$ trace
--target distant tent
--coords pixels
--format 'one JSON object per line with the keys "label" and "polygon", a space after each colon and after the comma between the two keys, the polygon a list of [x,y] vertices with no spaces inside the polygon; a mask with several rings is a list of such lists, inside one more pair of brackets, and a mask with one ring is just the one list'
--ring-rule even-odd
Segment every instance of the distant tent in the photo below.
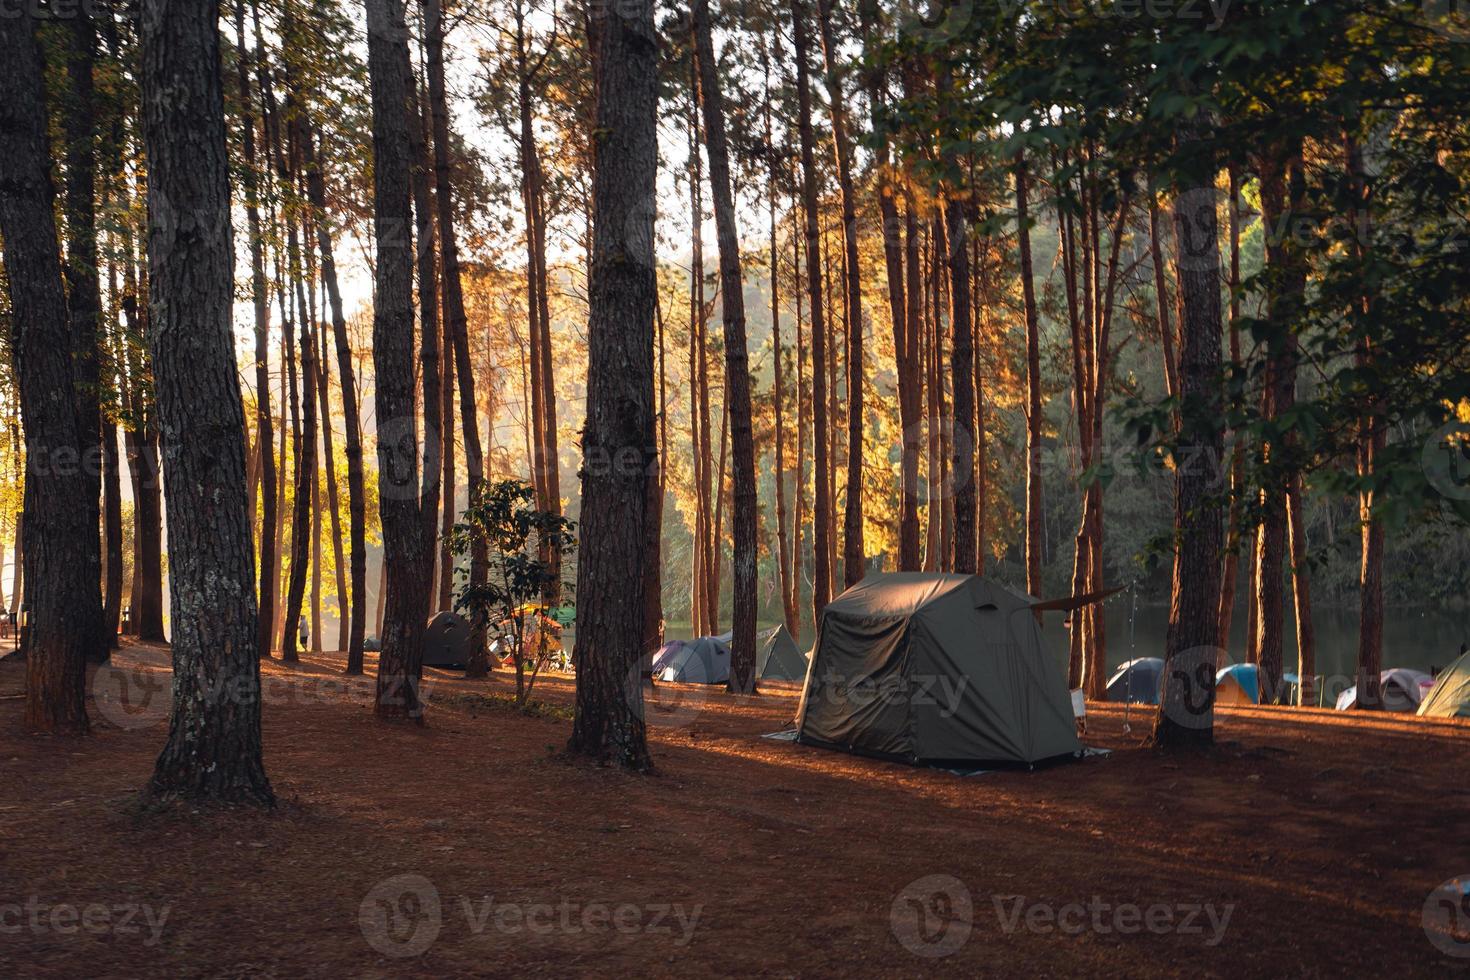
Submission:
{"label": "distant tent", "polygon": [[1464,653],[1441,673],[1418,708],[1418,715],[1428,717],[1470,717],[1470,653]]}
{"label": "distant tent", "polygon": [[1215,703],[1226,705],[1260,704],[1259,670],[1256,664],[1232,664],[1216,672]]}
{"label": "distant tent", "polygon": [[1128,702],[1153,705],[1160,703],[1163,683],[1164,662],[1161,658],[1147,657],[1127,661],[1119,667],[1107,684],[1107,699],[1111,702]]}
{"label": "distant tent", "polygon": [[1034,763],[1080,751],[1065,678],[1042,646],[1039,624],[1031,613],[1037,601],[978,576],[908,572],[870,574],[828,604],[823,612],[797,718],[797,742],[911,763]]}
{"label": "distant tent", "polygon": [[655,675],[659,681],[710,684],[727,682],[729,678],[730,662],[730,649],[716,637],[701,637],[696,639],[684,642],[655,668]]}
{"label": "distant tent", "polygon": [[[756,672],[758,679],[785,680],[804,680],[807,670],[807,659],[783,624],[756,632]],[[733,630],[714,638],[729,647],[733,644]]]}
{"label": "distant tent", "polygon": [[[1421,671],[1404,668],[1391,668],[1380,672],[1380,690],[1383,701],[1383,710],[1398,713],[1411,713],[1419,709],[1425,693],[1434,682],[1430,675]],[[1352,710],[1356,705],[1357,688],[1355,684],[1341,693],[1336,702],[1336,710]]]}
{"label": "distant tent", "polygon": [[685,641],[677,640],[672,640],[665,643],[650,655],[646,672],[654,676],[658,674],[685,645]]}
{"label": "distant tent", "polygon": [[463,668],[468,661],[470,648],[470,627],[468,622],[457,613],[446,610],[436,614],[430,619],[425,633],[422,662],[424,666],[447,668]]}

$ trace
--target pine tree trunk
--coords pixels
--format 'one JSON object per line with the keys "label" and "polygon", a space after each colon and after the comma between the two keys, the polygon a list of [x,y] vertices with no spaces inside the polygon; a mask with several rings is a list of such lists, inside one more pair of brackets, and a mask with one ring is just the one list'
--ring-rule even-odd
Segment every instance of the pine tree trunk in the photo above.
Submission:
{"label": "pine tree trunk", "polygon": [[648,486],[647,519],[645,523],[643,543],[645,554],[642,595],[643,609],[643,638],[640,650],[648,660],[640,668],[640,675],[651,673],[651,657],[663,644],[664,628],[662,588],[664,470],[667,442],[666,416],[667,412],[664,323],[659,294],[655,292],[656,352],[658,372],[657,411],[658,438]]}
{"label": "pine tree trunk", "polygon": [[316,444],[315,355],[307,328],[303,322],[299,332],[300,398],[293,384],[292,399],[293,416],[300,411],[300,437],[295,440],[294,475],[290,570],[281,645],[283,662],[298,661],[299,624],[301,619],[311,558],[312,526],[312,501],[317,474]]}
{"label": "pine tree trunk", "polygon": [[[1222,531],[1220,510],[1208,466],[1181,466],[1176,469],[1175,533],[1178,543],[1173,570],[1170,619],[1166,640],[1164,693],[1153,731],[1153,742],[1160,747],[1204,746],[1213,742],[1214,663],[1218,644],[1218,605],[1220,590]],[[1180,292],[1180,388],[1183,405],[1179,438],[1181,459],[1220,459],[1223,447],[1219,382],[1221,355],[1220,263],[1214,189],[1214,167],[1206,152],[1192,183],[1184,185],[1174,203],[1178,243],[1176,277]],[[1206,123],[1198,118],[1186,127],[1181,139],[1196,146],[1206,137]]]}
{"label": "pine tree trunk", "polygon": [[424,544],[429,571],[429,587],[421,615],[425,620],[438,610],[433,578],[439,567],[435,561],[441,501],[446,492],[442,477],[445,455],[452,455],[453,440],[442,412],[444,391],[441,375],[444,326],[439,315],[440,280],[437,266],[431,152],[426,138],[427,120],[405,44],[401,52],[402,70],[408,81],[409,100],[407,125],[410,153],[410,182],[414,221],[417,264],[417,296],[419,303],[421,397],[424,426],[424,477],[423,496]]}
{"label": "pine tree trunk", "polygon": [[103,624],[109,648],[114,649],[118,646],[118,633],[121,613],[123,589],[123,542],[120,464],[116,424],[110,423],[103,428],[103,512],[105,551],[105,583],[103,607]]}
{"label": "pine tree trunk", "polygon": [[828,412],[826,328],[823,312],[822,277],[820,265],[819,212],[810,84],[809,39],[805,0],[789,0],[793,26],[798,102],[798,122],[801,162],[801,190],[803,210],[811,343],[813,454],[815,494],[813,513],[814,561],[812,606],[814,624],[819,628],[823,612],[831,597],[832,570],[831,565],[832,500],[830,496],[828,438]]}
{"label": "pine tree trunk", "polygon": [[[452,345],[454,371],[458,379],[459,408],[464,445],[468,500],[474,502],[484,483],[484,458],[478,423],[480,413],[468,341],[468,329],[456,235],[449,151],[450,139],[443,53],[444,30],[441,0],[423,0],[425,23],[425,43],[435,163],[437,215],[442,267],[444,320]],[[489,669],[484,622],[478,619],[472,625],[471,651],[466,673],[471,678],[483,676]],[[471,548],[468,583],[472,588],[485,585],[488,573],[488,556],[485,544],[477,538]],[[494,405],[485,408],[485,416],[494,419]]]}
{"label": "pine tree trunk", "polygon": [[920,233],[914,200],[908,199],[904,217],[903,236],[904,313],[902,338],[895,325],[895,344],[902,437],[900,481],[901,487],[898,571],[918,571],[922,563],[918,508],[919,464],[924,442],[922,426],[923,371],[919,339],[923,333],[922,312],[922,287],[920,265]]}
{"label": "pine tree trunk", "polygon": [[1025,517],[1026,532],[1024,551],[1027,593],[1040,598],[1044,592],[1042,577],[1043,546],[1042,499],[1042,461],[1043,417],[1040,362],[1039,316],[1034,289],[1032,256],[1029,223],[1027,167],[1023,153],[1018,152],[1015,159],[1014,175],[1020,267],[1026,327],[1027,384],[1026,389],[1026,494]]}
{"label": "pine tree trunk", "polygon": [[1288,484],[1286,494],[1290,551],[1292,559],[1292,574],[1299,677],[1298,704],[1304,706],[1316,705],[1317,701],[1315,636],[1310,587],[1309,556],[1305,533],[1301,481],[1300,474],[1293,474]]}
{"label": "pine tree trunk", "polygon": [[15,515],[14,532],[14,539],[12,553],[13,560],[9,612],[13,614],[18,614],[23,590],[23,551],[24,513],[18,511]]}
{"label": "pine tree trunk", "polygon": [[453,609],[454,579],[454,556],[449,539],[455,523],[457,487],[456,482],[454,423],[454,368],[452,332],[446,315],[443,319],[443,345],[440,352],[441,399],[440,403],[443,437],[443,446],[441,454],[441,504],[438,537],[438,594],[434,610]]}
{"label": "pine tree trunk", "polygon": [[[143,641],[164,642],[162,590],[162,504],[157,423],[153,406],[146,404],[135,379],[126,393],[136,429],[125,440],[130,472],[133,476],[134,502],[134,578],[131,602],[136,634]],[[133,294],[123,296],[122,309],[130,333],[141,339],[146,337],[147,328]],[[137,357],[132,366],[131,374],[137,379],[144,369],[142,357]]]}
{"label": "pine tree trunk", "polygon": [[731,464],[733,471],[733,570],[731,666],[727,689],[733,693],[754,693],[756,686],[756,580],[758,549],[757,495],[750,381],[741,260],[725,128],[724,103],[713,45],[707,0],[693,0],[693,26],[709,164],[711,193],[715,211],[719,256],[726,369],[726,410],[731,440]]}
{"label": "pine tree trunk", "polygon": [[80,452],[85,426],[79,416],[72,359],[72,331],[63,284],[48,155],[44,72],[36,39],[34,14],[20,12],[0,19],[0,127],[6,138],[0,141],[0,227],[13,316],[13,350],[26,444],[25,547],[27,605],[30,610],[24,645],[26,659],[25,726],[32,731],[81,735],[89,730],[85,706],[85,660],[97,643],[97,618],[78,613],[99,605],[98,578],[86,565],[87,535],[97,532],[88,508],[83,467],[48,464]]}
{"label": "pine tree trunk", "polygon": [[[321,592],[322,578],[322,555],[321,538],[323,529],[321,491],[321,480],[318,472],[314,472],[311,487],[311,624],[310,647],[312,652],[321,652],[322,614]],[[312,356],[313,364],[313,381],[316,382],[316,354],[314,348]],[[315,460],[315,441],[313,441],[313,460]],[[311,338],[311,343],[315,349],[315,339]]]}
{"label": "pine tree trunk", "polygon": [[[1259,163],[1262,223],[1266,234],[1266,263],[1273,276],[1267,288],[1267,312],[1275,328],[1266,345],[1266,360],[1262,400],[1263,417],[1273,420],[1291,411],[1295,400],[1297,346],[1292,323],[1306,283],[1306,270],[1287,238],[1269,233],[1271,229],[1290,226],[1299,205],[1300,176],[1295,173],[1297,152],[1290,146],[1272,148]],[[1255,579],[1258,614],[1257,644],[1263,702],[1276,703],[1282,689],[1284,628],[1283,577],[1287,532],[1287,491],[1289,482],[1286,438],[1265,440],[1261,450],[1266,467],[1260,500],[1261,520]]]}
{"label": "pine tree trunk", "polygon": [[[374,219],[377,259],[374,294],[373,349],[378,446],[379,504],[383,530],[386,584],[375,710],[379,717],[423,719],[419,690],[427,592],[432,560],[430,522],[438,504],[430,506],[420,485],[414,384],[413,251],[410,199],[410,104],[405,25],[401,0],[370,0],[366,3],[374,154]],[[426,459],[424,468],[437,484],[437,460]]]}
{"label": "pine tree trunk", "polygon": [[787,605],[792,610],[791,617],[797,628],[793,630],[793,637],[800,641],[800,585],[806,566],[803,560],[803,531],[806,521],[806,435],[808,431],[810,403],[806,380],[806,365],[809,346],[804,340],[803,321],[803,293],[801,285],[802,263],[802,235],[795,232],[796,214],[792,209],[792,281],[796,307],[795,347],[796,351],[796,387],[795,394],[797,418],[795,431],[796,457],[793,483],[794,501],[792,528],[791,583]]}
{"label": "pine tree trunk", "polygon": [[930,220],[925,231],[928,246],[924,250],[923,296],[924,320],[920,327],[923,344],[921,369],[925,377],[927,423],[926,428],[926,537],[923,570],[929,572],[940,571],[944,514],[941,453],[942,414],[940,402],[942,391],[937,370],[939,330],[935,300],[935,256],[934,231],[936,222]]}
{"label": "pine tree trunk", "polygon": [[952,454],[954,479],[954,570],[964,575],[976,572],[977,496],[973,477],[975,452],[975,419],[969,254],[966,244],[968,234],[964,203],[952,196],[945,206],[949,247],[949,276],[952,332],[951,361],[953,416]]}
{"label": "pine tree trunk", "polygon": [[274,799],[262,765],[256,595],[245,481],[245,421],[238,381],[232,324],[234,256],[230,226],[230,192],[220,68],[218,3],[180,3],[160,0],[143,11],[143,136],[149,161],[151,345],[158,414],[165,445],[173,623],[173,707],[168,738],[148,787],[149,795],[270,805]]}
{"label": "pine tree trunk", "polygon": [[[314,134],[308,128],[304,135],[308,173],[308,193],[312,206],[320,216],[316,224],[321,273],[331,315],[343,409],[348,490],[350,563],[350,623],[347,635],[347,674],[361,674],[363,669],[363,645],[366,629],[366,562],[364,481],[360,418],[352,354],[338,281],[329,223],[326,219],[325,181],[317,160]],[[268,410],[263,417],[264,432],[269,433]],[[259,390],[266,391],[266,379],[262,377]]]}
{"label": "pine tree trunk", "polygon": [[278,574],[276,529],[277,525],[277,473],[270,397],[269,350],[270,329],[264,243],[258,203],[260,176],[257,159],[255,126],[249,80],[250,55],[246,46],[244,22],[244,0],[235,9],[238,96],[241,108],[241,134],[245,157],[243,181],[251,266],[251,291],[255,333],[256,443],[261,462],[260,491],[261,507],[258,582],[258,654],[267,659],[272,648]]}
{"label": "pine tree trunk", "polygon": [[[844,246],[844,276],[847,346],[846,358],[847,400],[847,484],[843,524],[843,556],[844,584],[850,586],[861,579],[866,569],[862,496],[863,420],[863,322],[860,268],[858,258],[858,229],[849,125],[839,73],[842,56],[832,29],[832,0],[818,0],[818,20],[840,196]],[[880,204],[885,201],[891,214],[884,212],[885,230],[890,216],[896,232],[897,219],[891,196],[880,194]],[[896,254],[888,259],[889,245],[885,242],[885,256],[889,263],[890,289],[896,278]],[[896,302],[901,310],[901,294]]]}
{"label": "pine tree trunk", "polygon": [[[96,158],[95,141],[96,111],[93,78],[96,36],[89,10],[77,11],[66,24],[66,72],[70,89],[63,101],[63,119],[65,176],[63,210],[66,216],[66,257],[64,269],[71,325],[83,484],[88,515],[81,557],[94,581],[101,581],[101,440],[99,348],[100,292],[96,224]],[[95,635],[94,645],[88,652],[88,660],[105,661],[111,652],[100,598],[73,611]]]}
{"label": "pine tree trunk", "polygon": [[[1384,528],[1373,512],[1376,494],[1370,488],[1359,492],[1359,519],[1361,530],[1361,556],[1359,582],[1360,609],[1356,707],[1363,710],[1383,710],[1381,686],[1383,623],[1383,596],[1382,581],[1385,538]],[[1371,229],[1370,205],[1372,190],[1367,178],[1362,147],[1350,135],[1345,142],[1347,170],[1351,189],[1360,206],[1352,208],[1352,228],[1356,230],[1355,258],[1360,264],[1365,261],[1364,244]],[[1386,434],[1382,423],[1377,417],[1378,405],[1371,403],[1365,406],[1359,425],[1357,463],[1359,478],[1369,479],[1376,473],[1378,460],[1386,445]],[[1372,295],[1367,286],[1353,313],[1359,322],[1353,325],[1362,336],[1355,353],[1357,367],[1361,370],[1370,370],[1375,353],[1366,325],[1373,312]]]}
{"label": "pine tree trunk", "polygon": [[610,11],[601,22],[596,45],[597,88],[592,199],[594,221],[589,280],[587,415],[583,438],[582,512],[577,591],[579,602],[576,647],[576,710],[569,750],[575,754],[637,770],[650,769],[642,707],[641,648],[642,535],[645,528],[650,457],[654,454],[653,325],[655,303],[654,228],[657,161],[656,111],[658,43],[650,0],[634,0]]}
{"label": "pine tree trunk", "polygon": [[365,630],[366,585],[368,561],[363,500],[362,424],[359,420],[351,350],[343,308],[343,295],[337,281],[337,258],[332,247],[332,235],[326,215],[326,181],[316,155],[316,135],[304,124],[300,138],[306,154],[306,196],[316,213],[316,243],[337,356],[338,385],[343,395],[344,454],[347,459],[347,532],[350,551],[347,589],[343,580],[343,534],[332,431],[325,335],[318,362],[320,369],[319,393],[325,437],[326,473],[326,500],[332,515],[332,547],[337,580],[338,648],[347,650],[347,674],[362,673],[362,647]]}
{"label": "pine tree trunk", "polygon": [[[1233,431],[1231,440],[1230,499],[1226,528],[1226,546],[1219,611],[1219,642],[1222,648],[1228,649],[1236,599],[1241,536],[1239,530],[1244,489],[1244,448],[1242,434]],[[1228,205],[1230,262],[1230,325],[1229,336],[1231,371],[1241,366],[1240,327],[1240,245],[1239,172],[1232,165],[1229,171],[1229,201]],[[1160,317],[1167,316],[1167,309],[1161,298]]]}
{"label": "pine tree trunk", "polygon": [[[771,294],[770,311],[772,330],[773,374],[774,473],[778,575],[784,626],[795,637],[799,628],[794,592],[795,571],[792,564],[791,539],[788,522],[785,423],[784,351],[781,334],[778,226],[776,202],[779,173],[777,156],[774,152],[771,103],[772,99],[770,53],[763,37],[761,50],[764,87],[763,112],[765,143],[772,148],[768,161],[767,192],[769,234],[769,277]],[[773,29],[773,36],[779,44],[779,30]]]}

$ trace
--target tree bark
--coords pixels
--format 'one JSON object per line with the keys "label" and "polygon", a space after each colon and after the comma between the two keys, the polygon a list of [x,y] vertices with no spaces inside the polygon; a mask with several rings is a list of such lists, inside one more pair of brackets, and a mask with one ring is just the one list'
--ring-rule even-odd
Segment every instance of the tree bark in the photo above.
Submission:
{"label": "tree bark", "polygon": [[[1239,530],[1244,489],[1244,447],[1241,433],[1234,432],[1231,441],[1231,489],[1226,528],[1226,546],[1219,611],[1219,644],[1228,649],[1236,599],[1241,536]],[[1240,312],[1240,250],[1239,171],[1233,165],[1229,172],[1229,190],[1230,304],[1229,308],[1230,324],[1229,336],[1231,371],[1237,370],[1241,365],[1239,316]],[[1161,316],[1167,314],[1167,307],[1160,303]]]}
{"label": "tree bark", "polygon": [[[770,314],[772,327],[773,377],[774,472],[778,576],[782,605],[783,622],[788,632],[796,636],[799,628],[794,585],[796,571],[792,563],[791,536],[788,522],[785,423],[784,351],[781,332],[779,251],[777,210],[778,160],[773,141],[771,70],[770,52],[763,38],[761,52],[764,77],[763,119],[765,140],[768,157],[767,190],[769,245]],[[772,37],[779,44],[779,30],[773,26]]]}
{"label": "tree bark", "polygon": [[1304,524],[1301,479],[1300,474],[1293,474],[1289,481],[1286,492],[1289,540],[1292,563],[1292,575],[1298,661],[1298,704],[1304,706],[1317,704],[1315,633],[1313,619],[1310,586],[1309,557]]}
{"label": "tree bark", "polygon": [[[862,578],[866,569],[862,493],[863,423],[863,321],[860,270],[858,256],[858,229],[852,155],[845,99],[839,74],[841,56],[832,27],[832,0],[818,0],[818,19],[841,205],[844,247],[844,275],[847,345],[847,483],[843,527],[843,564],[845,585],[850,586]],[[890,263],[890,285],[895,279]]]}
{"label": "tree bark", "polygon": [[63,283],[48,157],[44,73],[32,12],[0,19],[0,121],[0,174],[0,225],[13,319],[13,350],[26,444],[25,511],[25,584],[30,612],[24,645],[26,659],[25,724],[29,730],[68,735],[83,735],[89,729],[85,706],[85,659],[96,647],[97,618],[78,613],[101,605],[97,577],[86,565],[86,535],[97,533],[87,503],[87,481],[77,461],[85,429],[79,415],[72,358],[72,331]]}
{"label": "tree bark", "polygon": [[[1372,488],[1359,491],[1359,519],[1361,530],[1361,555],[1359,581],[1359,634],[1356,708],[1364,710],[1383,710],[1381,686],[1383,619],[1382,571],[1385,541],[1384,527],[1373,513],[1376,495]],[[1362,147],[1351,135],[1345,139],[1346,162],[1351,191],[1356,200],[1350,227],[1355,230],[1354,255],[1359,263],[1365,262],[1366,238],[1371,229],[1370,205],[1372,192],[1364,164]],[[1360,479],[1369,479],[1376,473],[1378,458],[1386,448],[1386,432],[1378,416],[1379,407],[1370,400],[1360,420],[1357,444],[1357,468]],[[1360,337],[1355,354],[1357,366],[1362,371],[1370,368],[1375,355],[1368,324],[1373,311],[1373,297],[1367,286],[1354,311],[1354,330]]]}
{"label": "tree bark", "polygon": [[[300,438],[296,440],[290,570],[281,643],[282,661],[293,662],[298,660],[299,621],[302,615],[308,570],[311,565],[312,519],[312,499],[317,476],[316,440],[317,418],[315,391],[315,352],[306,324],[302,323],[299,329],[299,355],[301,367],[300,401],[299,405],[302,421]],[[293,402],[298,399],[293,387]]]}
{"label": "tree bark", "polygon": [[[480,413],[468,341],[468,330],[456,236],[449,151],[450,140],[443,50],[444,30],[441,0],[423,0],[425,23],[425,43],[436,174],[436,198],[443,285],[443,312],[447,335],[452,341],[454,370],[458,380],[459,407],[464,445],[468,499],[473,504],[484,484],[484,458],[478,423]],[[485,634],[486,624],[478,618],[472,625],[471,651],[466,676],[483,677],[489,668]],[[476,538],[471,547],[468,584],[472,588],[484,585],[488,576],[488,557],[485,543]],[[495,410],[490,405],[483,414],[493,419]]]}
{"label": "tree bark", "polygon": [[326,290],[332,325],[342,399],[345,435],[344,450],[347,466],[350,562],[350,600],[347,604],[351,620],[348,632],[346,673],[354,675],[363,671],[363,645],[366,629],[366,560],[364,483],[360,416],[351,349],[336,270],[334,250],[326,211],[325,182],[314,147],[315,137],[309,127],[303,136],[306,150],[309,201],[320,216],[316,224],[321,274]]}
{"label": "tree bark", "polygon": [[814,557],[813,588],[813,622],[819,627],[823,612],[831,597],[831,555],[832,503],[829,484],[827,357],[820,260],[819,213],[810,85],[809,40],[805,0],[788,0],[793,26],[798,102],[798,123],[801,161],[801,191],[803,207],[811,347],[812,386],[813,462],[815,491],[813,515]]}
{"label": "tree bark", "polygon": [[262,764],[256,595],[245,478],[245,419],[238,383],[232,324],[234,259],[216,2],[184,3],[160,0],[143,9],[143,131],[149,167],[150,342],[161,434],[165,444],[171,596],[174,617],[173,707],[168,738],[147,789],[150,795],[271,806],[274,798]]}
{"label": "tree bark", "polygon": [[809,403],[806,380],[806,365],[809,346],[804,340],[803,324],[802,257],[802,235],[796,232],[796,213],[792,211],[792,282],[796,308],[795,340],[796,358],[796,373],[795,396],[797,417],[795,430],[796,454],[793,484],[794,498],[792,529],[791,583],[788,604],[793,611],[792,617],[797,627],[792,635],[800,641],[800,592],[801,582],[806,566],[803,560],[803,530],[806,520],[806,434],[808,430]]}
{"label": "tree bark", "polygon": [[[1267,342],[1262,407],[1263,417],[1273,421],[1292,409],[1295,399],[1297,343],[1293,330],[1295,314],[1306,284],[1306,269],[1289,239],[1277,230],[1289,227],[1300,204],[1299,152],[1295,147],[1272,147],[1260,163],[1260,196],[1267,265],[1274,275],[1267,289],[1267,312],[1275,328]],[[1261,448],[1265,476],[1260,493],[1261,524],[1258,531],[1255,581],[1258,616],[1256,639],[1263,702],[1275,703],[1282,689],[1284,625],[1283,578],[1287,532],[1287,490],[1290,483],[1287,437],[1266,438]]]}
{"label": "tree bark", "polygon": [[633,0],[607,12],[599,29],[592,207],[594,218],[589,285],[587,416],[583,437],[581,557],[578,563],[575,718],[569,748],[572,753],[635,770],[651,769],[642,710],[641,641],[642,536],[647,520],[647,484],[654,447],[652,338],[656,290],[653,228],[656,209],[658,43],[651,0]]}
{"label": "tree bark", "polygon": [[977,569],[977,497],[974,479],[975,419],[969,254],[966,244],[968,232],[964,201],[952,196],[945,204],[949,249],[949,276],[952,332],[951,361],[953,420],[952,452],[954,481],[954,571],[972,575]]}
{"label": "tree bark", "polygon": [[[88,516],[81,558],[96,581],[102,576],[100,539],[101,439],[99,347],[100,295],[96,223],[96,159],[95,134],[97,106],[94,97],[93,66],[95,58],[96,34],[89,10],[77,11],[66,23],[66,72],[70,89],[63,114],[65,178],[63,208],[66,215],[66,256],[64,268],[71,324],[82,473]],[[89,660],[104,661],[110,656],[110,639],[99,601],[79,607],[72,613],[94,632],[94,645],[88,652]]]}
{"label": "tree bark", "polygon": [[[264,260],[264,242],[258,204],[259,194],[259,175],[249,76],[250,56],[245,42],[244,3],[240,0],[235,9],[238,84],[241,113],[241,132],[245,158],[243,181],[251,266],[251,294],[254,317],[257,450],[260,457],[261,530],[259,552],[258,601],[258,655],[268,658],[272,647],[277,572],[275,543],[277,480],[270,395],[268,292]],[[325,232],[324,223],[317,226]]]}
{"label": "tree bark", "polygon": [[1043,596],[1042,570],[1044,531],[1042,520],[1042,461],[1043,417],[1040,365],[1039,315],[1035,295],[1029,221],[1027,169],[1024,154],[1017,151],[1014,167],[1014,184],[1017,214],[1018,242],[1026,331],[1027,384],[1026,389],[1026,494],[1025,517],[1026,532],[1024,551],[1027,591],[1031,596]]}
{"label": "tree bark", "polygon": [[440,504],[446,490],[442,479],[444,456],[453,454],[452,434],[446,439],[446,421],[443,415],[444,393],[440,371],[444,326],[439,314],[440,281],[436,261],[436,242],[432,180],[433,164],[426,136],[427,123],[406,45],[402,48],[403,72],[408,81],[408,135],[410,154],[410,180],[417,262],[417,296],[419,304],[421,400],[424,425],[424,450],[423,519],[426,523],[424,537],[430,580],[422,615],[425,619],[438,610],[433,579],[437,569],[435,560],[439,531]]}
{"label": "tree bark", "polygon": [[[1218,640],[1218,608],[1222,537],[1220,507],[1212,489],[1210,466],[1178,466],[1175,471],[1175,526],[1176,548],[1172,582],[1170,620],[1166,640],[1164,693],[1151,738],[1160,747],[1202,746],[1213,742],[1214,671]],[[1181,460],[1219,460],[1223,442],[1220,426],[1220,267],[1213,162],[1205,152],[1192,182],[1185,184],[1174,203],[1178,242],[1176,276],[1180,291],[1180,390],[1182,402],[1179,442]],[[1181,139],[1196,146],[1206,138],[1204,122],[1198,119],[1187,125]]]}
{"label": "tree bark", "polygon": [[724,102],[714,50],[707,0],[693,0],[693,22],[707,150],[719,249],[726,372],[726,400],[733,474],[733,581],[731,667],[727,690],[733,693],[753,693],[756,688],[756,649],[757,496],[750,383],[741,262],[726,138]]}
{"label": "tree bark", "polygon": [[[136,431],[125,443],[130,472],[134,474],[134,581],[132,602],[135,628],[139,641],[165,642],[162,593],[162,523],[163,507],[158,427],[156,406],[145,400],[140,377],[145,371],[144,359],[139,355],[132,366],[133,379],[128,394]],[[147,324],[132,293],[123,297],[122,308],[129,332],[146,343]]]}
{"label": "tree bark", "polygon": [[[401,0],[367,0],[367,17],[374,159],[374,228],[377,247],[373,328],[380,513],[383,527],[386,593],[375,710],[380,719],[408,718],[423,722],[419,686],[432,551],[429,521],[437,508],[428,506],[420,483],[414,387],[413,254],[410,199],[410,104],[406,33]],[[436,473],[437,460],[425,460],[425,473]]]}

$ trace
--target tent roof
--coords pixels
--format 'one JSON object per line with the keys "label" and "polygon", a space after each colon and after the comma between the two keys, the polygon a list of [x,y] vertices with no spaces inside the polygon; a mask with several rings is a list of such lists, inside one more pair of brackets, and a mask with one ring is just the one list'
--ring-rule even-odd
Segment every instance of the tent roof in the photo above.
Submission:
{"label": "tent roof", "polygon": [[1423,716],[1447,717],[1470,716],[1470,652],[1459,656],[1454,662],[1438,675],[1434,685],[1425,697],[1417,712]]}
{"label": "tent roof", "polygon": [[869,575],[834,599],[826,607],[827,611],[843,615],[894,618],[911,616],[920,610],[938,601],[967,593],[976,608],[992,605],[1006,610],[1031,605],[1034,600],[1001,584],[972,575],[948,573],[898,572]]}

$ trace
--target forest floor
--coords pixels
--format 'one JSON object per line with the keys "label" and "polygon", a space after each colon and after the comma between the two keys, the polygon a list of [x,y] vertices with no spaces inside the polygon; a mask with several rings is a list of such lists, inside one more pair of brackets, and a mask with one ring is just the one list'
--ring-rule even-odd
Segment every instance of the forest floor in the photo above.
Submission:
{"label": "forest floor", "polygon": [[1261,708],[1220,711],[1217,747],[1202,757],[1171,757],[1141,748],[1147,717],[1094,704],[1085,741],[1112,754],[1034,771],[955,776],[760,738],[793,718],[798,689],[774,684],[760,698],[734,699],[716,690],[664,684],[649,711],[656,775],[635,775],[568,762],[559,754],[570,732],[571,677],[542,677],[534,717],[508,706],[514,682],[505,670],[483,683],[429,670],[427,726],[385,726],[370,714],[371,680],[348,684],[333,653],[264,666],[266,766],[280,802],[274,813],[142,809],[136,801],[167,731],[167,652],[131,645],[93,683],[94,734],[77,742],[26,735],[22,725],[23,665],[0,663],[0,973],[11,976],[451,976],[531,974],[862,976],[984,975],[1281,976],[1470,974],[1470,946],[1443,953],[1422,926],[1434,887],[1470,871],[1470,726],[1421,720]]}

